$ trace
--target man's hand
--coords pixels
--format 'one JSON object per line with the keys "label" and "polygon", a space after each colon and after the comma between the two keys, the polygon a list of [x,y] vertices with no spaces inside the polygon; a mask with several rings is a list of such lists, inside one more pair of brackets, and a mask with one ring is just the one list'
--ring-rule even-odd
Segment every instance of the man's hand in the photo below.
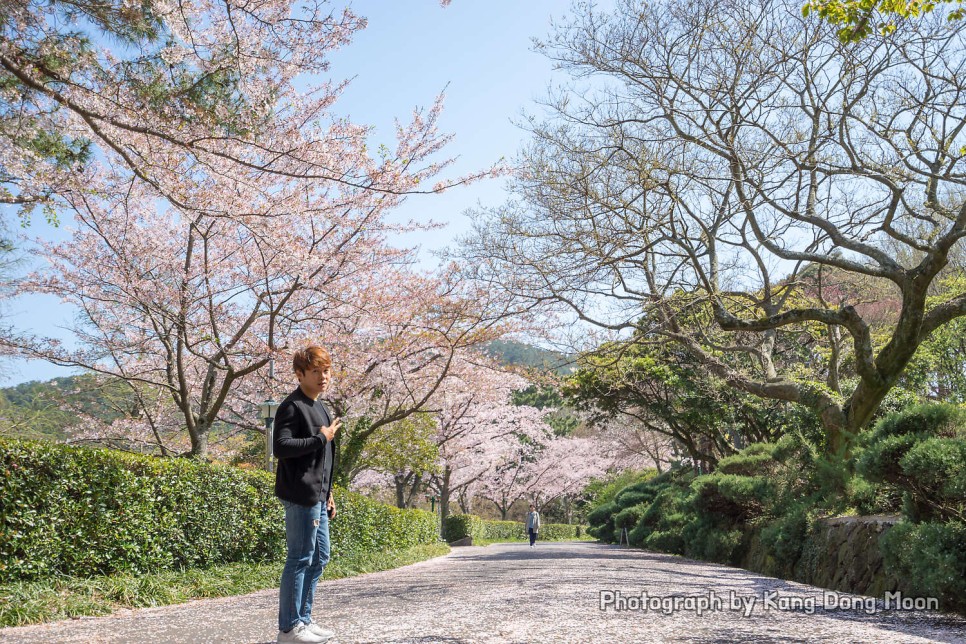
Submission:
{"label": "man's hand", "polygon": [[341,427],[341,419],[335,419],[331,425],[327,427],[320,427],[320,433],[325,436],[326,440],[331,442],[334,438],[336,433]]}
{"label": "man's hand", "polygon": [[326,506],[329,513],[329,518],[334,519],[337,513],[336,507],[334,499],[331,495],[328,498]]}

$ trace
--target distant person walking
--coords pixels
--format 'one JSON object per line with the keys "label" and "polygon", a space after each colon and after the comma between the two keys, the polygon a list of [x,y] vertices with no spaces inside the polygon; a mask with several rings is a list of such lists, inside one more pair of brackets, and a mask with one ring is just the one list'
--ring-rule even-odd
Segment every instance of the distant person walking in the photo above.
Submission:
{"label": "distant person walking", "polygon": [[527,515],[526,526],[530,541],[530,547],[534,547],[535,541],[536,541],[540,525],[540,518],[539,514],[536,510],[535,505],[531,503],[529,507],[530,509]]}
{"label": "distant person walking", "polygon": [[278,459],[275,492],[285,509],[287,554],[280,585],[277,642],[324,643],[334,635],[333,631],[323,628],[311,618],[315,586],[330,558],[329,520],[335,516],[336,509],[332,493],[333,463],[334,459],[333,440],[340,426],[340,420],[334,420],[319,398],[331,382],[331,358],[326,350],[316,345],[294,353],[293,368],[300,386],[279,405],[275,421],[274,451]]}

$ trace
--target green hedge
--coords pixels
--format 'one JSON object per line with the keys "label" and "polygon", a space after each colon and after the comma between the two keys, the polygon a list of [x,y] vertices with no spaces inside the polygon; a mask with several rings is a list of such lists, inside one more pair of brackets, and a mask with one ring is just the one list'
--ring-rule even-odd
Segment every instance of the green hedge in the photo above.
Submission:
{"label": "green hedge", "polygon": [[[158,570],[196,568],[231,562],[276,560],[284,555],[284,513],[273,493],[273,474],[205,464],[183,459],[163,459],[100,449],[72,447],[53,443],[0,439],[0,583],[37,578],[54,573],[83,577],[118,572],[144,573]],[[332,525],[333,558],[345,554],[406,547],[438,540],[435,516],[430,512],[398,510],[341,490],[335,490],[339,513]]]}
{"label": "green hedge", "polygon": [[539,540],[552,541],[574,540],[583,538],[587,535],[586,526],[567,524],[557,524],[549,523],[540,525],[539,534]]}
{"label": "green hedge", "polygon": [[[444,523],[444,539],[451,543],[471,535],[474,541],[511,541],[528,539],[524,523],[509,521],[499,521],[485,520],[474,515],[464,514],[448,516]],[[570,540],[581,538],[587,534],[585,526],[562,524],[541,524],[538,534],[538,539],[543,541]]]}

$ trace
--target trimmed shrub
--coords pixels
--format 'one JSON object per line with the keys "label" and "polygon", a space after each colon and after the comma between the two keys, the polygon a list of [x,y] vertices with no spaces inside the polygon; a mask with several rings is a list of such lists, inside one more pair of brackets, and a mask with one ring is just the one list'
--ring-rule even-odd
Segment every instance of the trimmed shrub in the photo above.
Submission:
{"label": "trimmed shrub", "polygon": [[586,532],[586,528],[578,524],[560,524],[548,523],[540,526],[538,539],[542,541],[560,541],[580,539]]}
{"label": "trimmed shrub", "polygon": [[882,549],[887,568],[901,579],[907,594],[936,597],[943,609],[966,612],[966,524],[960,521],[914,523],[904,521],[894,525],[882,538]]}
{"label": "trimmed shrub", "polygon": [[667,481],[642,516],[637,525],[629,534],[629,544],[654,550],[683,555],[686,550],[682,532],[691,515],[688,505],[688,493],[685,487]]}
{"label": "trimmed shrub", "polygon": [[439,542],[439,522],[436,514],[428,511],[412,509],[405,510],[373,501],[362,495],[336,489],[337,514],[331,528],[333,558],[344,555],[390,550],[400,550],[421,544]]}
{"label": "trimmed shrub", "polygon": [[629,530],[635,527],[643,514],[650,505],[650,502],[644,502],[619,511],[614,516],[613,522],[618,536],[620,531],[625,528]]}
{"label": "trimmed shrub", "polygon": [[902,493],[904,514],[914,522],[960,520],[966,515],[966,409],[957,405],[933,404],[919,406],[883,419],[864,440],[864,449],[858,459],[858,469],[861,475],[875,483],[883,483]]}
{"label": "trimmed shrub", "polygon": [[[165,569],[199,568],[222,563],[276,560],[285,554],[284,513],[273,492],[274,478],[270,473],[201,463],[182,459],[166,459],[50,443],[0,439],[0,582],[31,579],[54,573],[83,577],[116,572],[145,573]],[[341,490],[335,490],[339,512],[332,526],[332,556],[408,546],[437,540],[436,518],[431,512],[398,510]]]}
{"label": "trimmed shrub", "polygon": [[611,474],[602,479],[594,479],[584,488],[582,501],[578,501],[578,512],[582,518],[587,519],[587,515],[605,504],[612,503],[619,492],[628,487],[637,483],[646,481],[658,475],[657,469],[652,468],[640,470],[627,470]]}
{"label": "trimmed shrub", "polygon": [[[498,521],[485,520],[474,515],[464,514],[457,514],[448,516],[444,522],[444,539],[451,543],[471,535],[474,541],[506,541],[523,540],[528,538],[524,522]],[[538,538],[543,541],[566,540],[577,539],[588,532],[586,527],[578,525],[560,524],[541,524]]]}
{"label": "trimmed shrub", "polygon": [[443,522],[443,540],[450,543],[475,534],[479,534],[481,528],[476,525],[483,521],[474,515],[466,514],[448,515]]}
{"label": "trimmed shrub", "polygon": [[765,512],[766,506],[774,502],[777,495],[773,479],[762,476],[742,476],[716,472],[695,478],[691,486],[694,493],[693,504],[699,513],[718,515],[723,520],[731,524],[743,523],[760,516]]}
{"label": "trimmed shrub", "polygon": [[517,540],[525,537],[524,524],[510,521],[488,521],[474,515],[466,514],[449,515],[444,522],[444,539],[448,542],[453,542],[469,536],[475,541],[484,540]]}
{"label": "trimmed shrub", "polygon": [[684,543],[684,554],[688,557],[721,563],[736,564],[740,554],[738,547],[742,543],[743,532],[740,528],[724,526],[713,517],[705,515],[698,515],[688,522],[683,528],[681,537]]}
{"label": "trimmed shrub", "polygon": [[588,486],[588,491],[599,490],[591,504],[587,517],[588,524],[587,533],[603,542],[617,542],[621,530],[615,529],[614,515],[625,509],[653,499],[654,489],[650,483],[658,476],[656,470],[648,469],[640,471],[630,471],[617,474],[609,482],[597,481]]}
{"label": "trimmed shrub", "polygon": [[931,404],[918,406],[884,418],[863,438],[864,449],[858,458],[858,471],[873,483],[883,483],[891,492],[901,494],[904,520],[890,529],[884,536],[881,543],[887,569],[901,579],[903,590],[909,593],[938,598],[943,609],[966,611],[966,477],[966,407],[948,404]]}
{"label": "trimmed shrub", "polygon": [[588,533],[604,542],[615,542],[617,539],[615,535],[614,522],[614,516],[621,508],[614,502],[610,502],[602,504],[588,514],[588,521],[590,525],[588,529]]}
{"label": "trimmed shrub", "polygon": [[745,476],[751,476],[774,470],[777,447],[775,443],[755,443],[736,454],[723,458],[718,462],[717,473]]}
{"label": "trimmed shrub", "polygon": [[810,506],[806,503],[800,503],[793,506],[783,515],[764,525],[760,531],[761,544],[770,557],[776,569],[768,571],[771,574],[789,578],[793,576],[795,567],[803,555],[809,540],[810,531],[814,520],[810,512]]}
{"label": "trimmed shrub", "polygon": [[740,560],[754,531],[763,529],[768,532],[762,542],[775,558],[791,568],[800,555],[811,518],[806,511],[820,487],[814,480],[818,465],[813,447],[799,436],[789,435],[773,443],[754,444],[737,454],[721,459],[715,472],[697,477],[690,469],[676,469],[648,481],[629,486],[616,495],[614,503],[600,508],[590,515],[593,533],[616,542],[621,528],[630,526],[629,541],[631,545],[708,560],[734,564]]}

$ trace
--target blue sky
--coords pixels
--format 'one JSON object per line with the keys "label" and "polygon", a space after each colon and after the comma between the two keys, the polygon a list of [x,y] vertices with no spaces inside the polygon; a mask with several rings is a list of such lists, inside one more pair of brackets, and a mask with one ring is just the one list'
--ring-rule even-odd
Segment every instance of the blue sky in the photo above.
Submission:
{"label": "blue sky", "polygon": [[[456,134],[448,154],[460,157],[448,173],[449,177],[488,167],[502,157],[512,158],[527,135],[512,123],[526,111],[539,110],[535,101],[545,96],[548,85],[556,81],[549,60],[531,51],[531,39],[548,35],[551,16],[558,18],[569,11],[569,0],[488,0],[456,0],[446,9],[433,0],[362,0],[351,3],[355,12],[368,18],[369,24],[347,48],[332,55],[331,75],[334,79],[354,78],[336,108],[337,113],[376,127],[376,137],[390,141],[394,131],[394,118],[407,119],[414,107],[430,107],[437,94],[445,89],[446,101],[440,129]],[[396,213],[400,219],[447,221],[447,228],[399,240],[404,245],[420,245],[423,264],[433,264],[432,251],[442,249],[469,228],[463,212],[479,204],[496,206],[506,198],[503,180],[488,180],[439,195],[413,196]],[[51,297],[32,297],[7,304],[7,320],[17,328],[69,340],[62,328],[75,315],[72,308]],[[43,380],[71,373],[67,370],[39,361],[8,360],[0,372],[0,385],[7,386],[30,380]],[[59,228],[53,228],[35,218],[27,234],[55,240],[67,235],[71,221],[65,217]]]}

